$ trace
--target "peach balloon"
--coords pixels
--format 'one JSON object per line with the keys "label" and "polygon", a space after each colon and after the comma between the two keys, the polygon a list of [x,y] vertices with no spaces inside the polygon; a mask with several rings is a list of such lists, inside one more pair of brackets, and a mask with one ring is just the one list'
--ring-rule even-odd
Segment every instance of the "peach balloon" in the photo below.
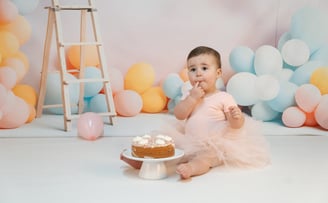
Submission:
{"label": "peach balloon", "polygon": [[28,104],[22,99],[14,96],[10,101],[11,102],[7,102],[6,111],[7,112],[3,114],[1,121],[0,119],[0,128],[10,129],[19,127],[24,124],[25,124],[29,116],[30,111],[29,108]]}
{"label": "peach balloon", "polygon": [[102,136],[104,132],[104,127],[103,118],[99,115],[93,112],[86,112],[88,113],[84,113],[78,118],[77,125],[78,136],[84,139],[93,141],[94,140],[95,140]]}
{"label": "peach balloon", "polygon": [[129,68],[125,76],[124,81],[124,89],[131,90],[133,90],[140,94],[141,94],[152,86],[155,80],[155,72],[153,68],[150,64],[144,63],[136,63]]}
{"label": "peach balloon", "polygon": [[0,112],[1,110],[3,105],[6,103],[7,99],[8,91],[5,86],[2,85],[0,81]]}
{"label": "peach balloon", "polygon": [[29,105],[29,111],[30,109],[29,113],[30,111],[29,116],[27,120],[26,123],[31,123],[36,117],[36,111],[35,107],[29,104],[28,107]]}
{"label": "peach balloon", "polygon": [[32,86],[24,84],[17,84],[12,90],[15,95],[21,98],[27,103],[33,106],[36,106],[37,96],[37,94],[35,90]]}
{"label": "peach balloon", "polygon": [[11,57],[14,58],[21,60],[24,64],[24,66],[27,73],[29,69],[29,60],[25,53],[24,53],[20,51],[17,52]]}
{"label": "peach balloon", "polygon": [[[85,66],[98,66],[99,64],[99,60],[97,48],[96,46],[89,45],[91,46],[84,46],[85,58],[84,60]],[[79,69],[80,67],[80,46],[75,45],[70,47],[69,47],[67,51],[67,56],[70,62],[74,67]]]}
{"label": "peach balloon", "polygon": [[185,67],[184,67],[180,70],[179,75],[184,82],[188,81],[189,80],[188,75],[188,70],[186,65]]}
{"label": "peach balloon", "polygon": [[328,94],[327,94],[323,96],[322,96],[321,100],[317,107],[315,111],[315,118],[318,124],[323,128],[327,130],[328,130]]}
{"label": "peach balloon", "polygon": [[312,74],[310,78],[310,83],[316,86],[320,90],[321,94],[321,95],[328,94],[328,67],[323,67],[315,70]]}
{"label": "peach balloon", "polygon": [[19,51],[19,46],[20,48],[19,42],[16,36],[13,34],[7,31],[0,31],[0,53],[1,53],[3,58],[7,58],[15,54]]}
{"label": "peach balloon", "polygon": [[122,116],[129,117],[135,116],[141,112],[142,106],[143,105],[141,96],[136,92],[132,90],[123,90],[118,92],[117,92],[114,97],[114,101],[115,107],[117,113]]}
{"label": "peach balloon", "polygon": [[17,80],[16,82],[18,83],[23,79],[27,72],[27,70],[25,68],[24,64],[20,59],[14,58],[6,58],[3,63],[3,65],[7,66],[11,68],[16,72],[17,76]]}
{"label": "peach balloon", "polygon": [[8,67],[0,67],[0,83],[4,86],[9,90],[11,90],[15,85],[17,81],[17,75],[15,71],[12,68]]}
{"label": "peach balloon", "polygon": [[15,4],[13,3],[9,0],[0,0],[0,24],[5,24],[9,23],[15,19],[18,15],[18,10]]}
{"label": "peach balloon", "polygon": [[168,98],[165,95],[161,87],[151,87],[151,88],[144,92],[141,96],[142,97],[143,103],[142,111],[148,113],[158,113],[162,111],[166,108]]}
{"label": "peach balloon", "polygon": [[293,107],[289,107],[283,111],[282,118],[282,120],[285,126],[295,128],[303,126],[306,120],[306,116],[304,112],[300,109],[298,107],[292,106]]}
{"label": "peach balloon", "polygon": [[295,99],[296,103],[300,109],[301,108],[304,111],[308,113],[314,111],[316,107],[319,103],[321,98],[321,94],[319,89],[315,86],[311,84],[305,84],[298,87],[298,88],[295,93]]}
{"label": "peach balloon", "polygon": [[30,23],[26,19],[24,16],[18,15],[13,21],[9,23],[4,25],[0,25],[0,31],[7,31],[13,34],[17,37],[18,40],[20,45],[22,45],[26,43],[30,38],[31,37],[32,29]]}
{"label": "peach balloon", "polygon": [[306,126],[310,126],[315,127],[313,126],[318,126],[318,124],[315,118],[314,113],[315,112],[311,112],[309,113],[305,112],[306,118],[304,125]]}

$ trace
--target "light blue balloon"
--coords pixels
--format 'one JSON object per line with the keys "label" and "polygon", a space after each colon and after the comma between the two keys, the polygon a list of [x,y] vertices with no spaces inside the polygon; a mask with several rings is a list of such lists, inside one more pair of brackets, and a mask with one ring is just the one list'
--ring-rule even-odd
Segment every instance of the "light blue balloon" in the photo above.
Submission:
{"label": "light blue balloon", "polygon": [[325,65],[326,67],[328,64],[328,45],[325,45],[323,46],[316,51],[310,56],[310,60],[322,61]]}
{"label": "light blue balloon", "polygon": [[11,0],[16,6],[20,14],[24,16],[24,15],[32,13],[38,6],[39,2],[39,0]]}
{"label": "light blue balloon", "polygon": [[292,39],[291,34],[288,32],[284,32],[286,33],[283,33],[279,39],[277,47],[279,51],[281,51],[283,46],[287,41]]}
{"label": "light blue balloon", "polygon": [[171,73],[165,78],[162,84],[162,87],[163,91],[168,98],[172,99],[176,97],[180,94],[181,94],[181,88],[184,83],[183,81],[178,74],[174,73]]}
{"label": "light blue balloon", "polygon": [[299,86],[303,85],[304,84],[309,83],[311,75],[312,75],[313,71],[320,67],[324,65],[322,61],[308,61],[308,62],[296,69],[292,75],[289,81]]}
{"label": "light blue balloon", "polygon": [[[84,97],[92,97],[96,95],[100,92],[103,87],[103,83],[101,82],[86,82],[88,83],[84,83]],[[95,67],[89,66],[90,67],[85,67],[84,72],[84,78],[89,79],[100,79],[102,78],[100,69]]]}
{"label": "light blue balloon", "polygon": [[254,51],[248,47],[242,46],[238,46],[232,50],[229,56],[229,61],[231,66],[234,71],[239,72],[246,72],[255,73],[254,66]]}
{"label": "light blue balloon", "polygon": [[311,53],[312,53],[322,46],[326,41],[328,34],[328,16],[326,12],[318,8],[307,6],[302,8],[295,12],[291,19],[290,33],[293,39],[298,39],[302,40],[309,46]]}
{"label": "light blue balloon", "polygon": [[[58,73],[49,73],[47,78],[46,87],[46,92],[44,104],[47,105],[62,104],[62,96],[61,85],[60,74]],[[70,84],[69,85],[69,93],[71,108],[72,113],[77,113],[78,111],[77,105],[79,100],[79,87],[78,83],[72,83]],[[61,107],[55,108],[49,108],[44,112],[50,113],[63,115],[63,108]],[[66,76],[68,80],[76,80],[76,79],[73,75],[69,74],[66,75]]]}
{"label": "light blue balloon", "polygon": [[281,81],[280,84],[280,90],[277,96],[273,99],[269,101],[267,101],[267,104],[274,110],[278,112],[282,112],[287,108],[291,106],[295,106],[296,104],[295,97],[295,93],[298,88],[299,87],[295,84],[287,81]]}
{"label": "light blue balloon", "polygon": [[253,105],[251,109],[251,113],[252,117],[256,119],[256,120],[267,121],[271,121],[279,117],[280,113],[274,110],[265,102],[262,102],[262,101]]}
{"label": "light blue balloon", "polygon": [[106,96],[103,94],[97,94],[90,99],[89,104],[89,111],[91,112],[100,113],[104,112],[108,112],[107,104],[106,100]]}

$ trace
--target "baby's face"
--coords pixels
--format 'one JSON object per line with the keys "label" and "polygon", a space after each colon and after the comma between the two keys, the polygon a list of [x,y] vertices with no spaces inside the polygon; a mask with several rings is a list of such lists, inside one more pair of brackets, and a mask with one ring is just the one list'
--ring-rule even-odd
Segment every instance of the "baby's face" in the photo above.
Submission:
{"label": "baby's face", "polygon": [[198,86],[202,88],[205,92],[206,93],[210,93],[214,91],[216,91],[216,81],[221,74],[221,73],[220,69],[219,69],[214,56],[209,54],[203,54],[191,58],[187,61],[188,69],[188,75],[190,82],[193,86],[198,83]]}

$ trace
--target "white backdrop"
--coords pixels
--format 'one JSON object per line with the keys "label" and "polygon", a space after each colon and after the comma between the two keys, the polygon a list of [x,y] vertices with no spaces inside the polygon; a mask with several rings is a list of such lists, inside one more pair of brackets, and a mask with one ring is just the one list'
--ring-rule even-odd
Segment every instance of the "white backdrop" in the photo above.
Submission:
{"label": "white backdrop", "polygon": [[[183,68],[188,52],[196,46],[205,45],[213,47],[221,53],[223,62],[223,77],[226,82],[233,73],[228,62],[228,55],[235,46],[244,45],[254,49],[265,44],[276,46],[280,37],[284,32],[288,31],[292,14],[298,9],[307,5],[316,6],[328,10],[328,0],[220,0],[109,0],[95,0],[99,11],[101,32],[105,48],[108,66],[120,69],[124,75],[132,64],[139,62],[145,62],[151,64],[155,70],[157,83],[169,73],[178,72]],[[32,25],[32,38],[20,48],[28,57],[30,61],[30,70],[21,82],[29,84],[38,90],[40,73],[42,63],[43,51],[48,11],[43,7],[51,5],[51,0],[41,0],[37,10],[25,16]],[[64,28],[67,39],[79,37],[79,22],[77,18],[66,14]],[[86,0],[62,0],[61,4],[75,5],[84,4]],[[53,45],[50,68],[57,68],[56,52]]]}

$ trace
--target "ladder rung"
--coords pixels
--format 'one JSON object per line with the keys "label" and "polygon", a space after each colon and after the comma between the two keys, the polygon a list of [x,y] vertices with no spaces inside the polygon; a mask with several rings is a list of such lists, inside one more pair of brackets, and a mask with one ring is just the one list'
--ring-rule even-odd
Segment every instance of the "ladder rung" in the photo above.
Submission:
{"label": "ladder rung", "polygon": [[99,82],[109,82],[109,80],[108,79],[94,78],[82,78],[84,79],[81,79],[67,80],[63,82],[67,84],[74,83],[84,83]]}
{"label": "ladder rung", "polygon": [[[103,113],[96,113],[97,115],[104,116],[116,116],[116,113],[110,112],[105,112]],[[81,115],[71,115],[66,119],[70,120],[74,119],[78,119]]]}
{"label": "ladder rung", "polygon": [[62,10],[84,10],[93,11],[97,11],[97,9],[95,7],[86,5],[80,6],[73,5],[69,5],[61,6],[57,5],[54,7],[52,7],[48,6],[44,8],[47,9],[52,9],[57,11]]}
{"label": "ladder rung", "polygon": [[60,42],[60,44],[59,42],[60,46],[64,47],[65,46],[76,46],[74,45],[83,46],[88,46],[93,45],[100,46],[103,44],[100,42],[66,42],[64,43]]}

